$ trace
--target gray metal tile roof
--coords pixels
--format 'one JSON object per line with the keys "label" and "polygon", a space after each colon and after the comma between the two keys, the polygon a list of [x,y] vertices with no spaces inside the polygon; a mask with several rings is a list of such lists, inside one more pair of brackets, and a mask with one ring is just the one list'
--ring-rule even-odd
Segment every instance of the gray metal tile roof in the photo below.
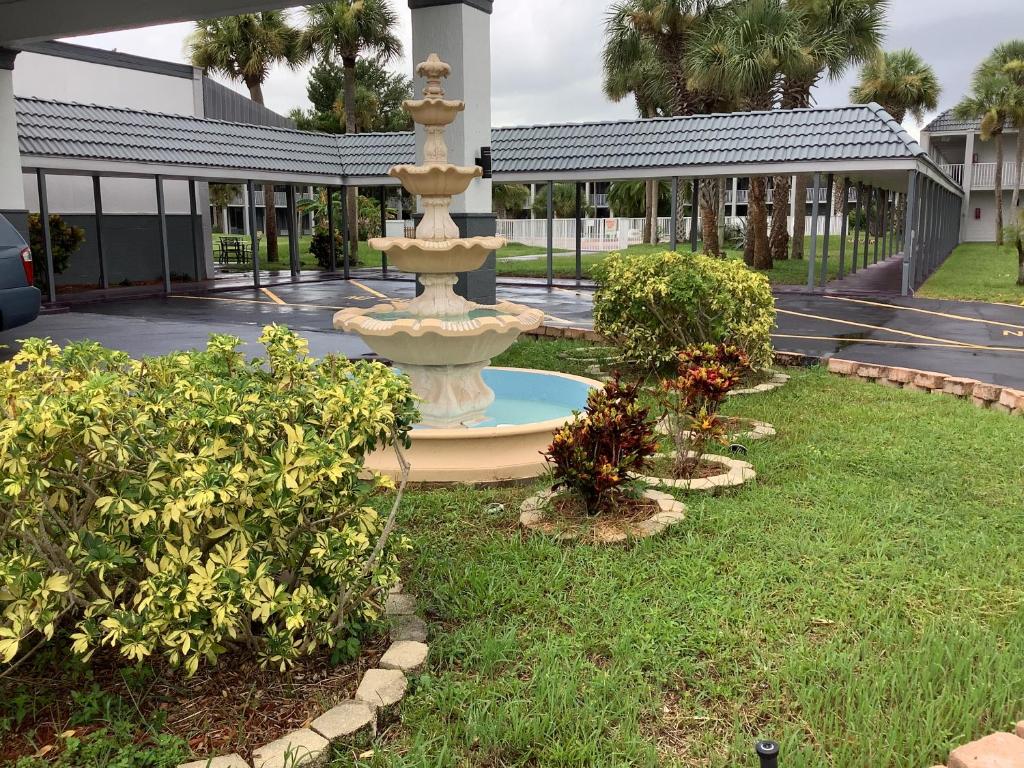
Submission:
{"label": "gray metal tile roof", "polygon": [[336,136],[174,115],[153,113],[103,106],[74,104],[18,97],[16,107],[20,148],[23,155],[48,156],[90,160],[105,160],[183,166],[339,175],[343,173]]}
{"label": "gray metal tile roof", "polygon": [[[606,172],[611,179],[617,171],[755,164],[926,158],[926,153],[880,106],[872,104],[836,108],[705,115],[678,118],[500,128],[491,132],[495,175],[527,174],[542,180],[545,173]],[[298,181],[303,175],[336,176],[343,180],[385,176],[391,165],[415,162],[414,134],[403,133],[338,136],[107,107],[20,98],[16,102],[22,155],[159,164],[171,166],[293,173]]]}
{"label": "gray metal tile roof", "polygon": [[[950,132],[963,133],[980,131],[981,118],[965,119],[956,118],[952,110],[946,110],[933,119],[923,130],[931,133]],[[1014,129],[1011,121],[1007,121],[1003,129],[1010,130]]]}

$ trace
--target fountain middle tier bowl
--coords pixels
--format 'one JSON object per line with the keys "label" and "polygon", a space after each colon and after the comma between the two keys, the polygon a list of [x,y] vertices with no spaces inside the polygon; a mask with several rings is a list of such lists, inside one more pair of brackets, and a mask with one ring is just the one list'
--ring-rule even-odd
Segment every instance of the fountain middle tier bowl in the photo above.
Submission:
{"label": "fountain middle tier bowl", "polygon": [[477,237],[473,238],[437,241],[402,238],[374,238],[369,241],[370,247],[387,254],[390,265],[405,272],[425,274],[451,274],[474,271],[482,266],[490,253],[504,246],[507,241],[498,237]]}
{"label": "fountain middle tier bowl", "polygon": [[470,305],[467,314],[457,316],[425,317],[408,312],[408,301],[397,301],[368,308],[352,308],[339,311],[334,318],[334,328],[356,333],[379,355],[402,365],[429,366],[451,366],[470,365],[488,361],[510,347],[521,333],[535,329],[543,323],[544,313],[540,310],[507,302],[490,306]]}
{"label": "fountain middle tier bowl", "polygon": [[444,163],[430,163],[423,165],[394,165],[389,171],[389,175],[399,179],[404,187],[411,193],[415,195],[431,197],[450,197],[464,194],[474,179],[482,176],[483,170],[478,166],[460,166]]}

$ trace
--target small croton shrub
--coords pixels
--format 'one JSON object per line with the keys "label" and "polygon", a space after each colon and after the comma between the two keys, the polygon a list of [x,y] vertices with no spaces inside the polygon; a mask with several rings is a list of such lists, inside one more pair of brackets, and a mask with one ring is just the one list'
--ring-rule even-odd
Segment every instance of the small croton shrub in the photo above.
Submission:
{"label": "small croton shrub", "polygon": [[750,369],[749,360],[746,354],[736,346],[703,344],[688,347],[677,355],[677,376],[664,379],[661,386],[661,397],[665,418],[664,423],[677,449],[674,469],[677,477],[687,477],[698,467],[710,443],[724,440],[726,431],[724,422],[719,415],[721,405],[730,392]]}
{"label": "small croton shrub", "polygon": [[617,495],[627,492],[635,483],[634,476],[641,473],[657,450],[655,430],[648,408],[639,403],[639,384],[624,384],[617,373],[603,388],[591,392],[584,412],[557,432],[545,456],[553,468],[556,489],[565,489],[581,499],[589,515],[597,514],[615,503]]}
{"label": "small croton shrub", "polygon": [[774,323],[774,301],[767,278],[749,269],[741,261],[720,259],[696,254],[668,252],[644,255],[613,254],[596,267],[595,275],[598,285],[594,301],[595,330],[620,345],[627,359],[645,367],[662,368],[674,366],[677,351],[690,345],[727,343],[738,346],[746,353],[754,370],[766,370],[772,363],[771,335]]}
{"label": "small croton shrub", "polygon": [[137,361],[93,343],[77,343],[61,349],[44,339],[30,339],[0,371],[0,662],[11,664],[66,625],[74,653],[86,659],[106,645],[133,662],[158,654],[190,674],[231,648],[251,651],[266,664],[283,667],[303,655],[330,650],[342,657],[356,649],[361,628],[379,617],[379,593],[396,579],[396,552],[406,544],[398,536],[387,540],[386,522],[369,502],[385,481],[362,482],[359,478],[366,452],[395,440],[404,442],[416,416],[409,383],[380,364],[309,358],[305,341],[281,326],[268,326],[261,337],[267,355],[247,362],[233,337],[213,335],[206,350]]}

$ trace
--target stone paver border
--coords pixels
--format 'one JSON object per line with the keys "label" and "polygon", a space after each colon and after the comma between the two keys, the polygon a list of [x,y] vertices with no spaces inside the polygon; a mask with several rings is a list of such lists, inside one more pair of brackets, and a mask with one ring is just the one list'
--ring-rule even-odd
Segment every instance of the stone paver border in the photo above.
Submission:
{"label": "stone paver border", "polygon": [[[949,755],[948,768],[1021,768],[1024,764],[1024,720],[1016,724],[1014,733],[998,732],[956,748]],[[935,766],[935,768],[946,768],[945,766]]]}
{"label": "stone paver border", "polygon": [[415,597],[403,592],[400,580],[387,597],[385,615],[393,621],[390,637],[391,644],[380,660],[379,667],[365,672],[353,699],[346,700],[313,720],[307,728],[299,729],[254,750],[251,764],[238,754],[197,760],[182,764],[178,768],[314,768],[327,764],[333,744],[361,735],[376,736],[378,723],[392,717],[408,689],[408,676],[423,671],[430,649],[426,642],[426,625],[416,613]]}
{"label": "stone paver border", "polygon": [[[644,481],[653,486],[660,486],[669,487],[692,491],[706,491],[715,492],[722,489],[739,486],[752,481],[756,479],[756,473],[752,465],[746,462],[719,455],[705,454],[703,460],[722,465],[727,469],[722,474],[704,478],[688,479],[661,478],[642,476],[637,479]],[[670,454],[658,454],[654,458],[670,458]],[[697,455],[693,452],[687,452],[687,457],[692,458]]]}
{"label": "stone paver border", "polygon": [[[613,544],[625,542],[631,539],[640,539],[655,536],[669,527],[681,523],[685,518],[686,506],[669,494],[648,488],[643,497],[657,503],[659,510],[649,518],[636,525],[636,532],[631,535],[624,533],[618,537],[606,539],[599,543]],[[528,530],[550,536],[558,541],[575,541],[583,536],[583,531],[569,531],[554,533],[548,533],[542,529],[546,519],[545,512],[548,502],[559,493],[551,489],[525,499],[521,506],[520,523],[522,527]]]}
{"label": "stone paver border", "polygon": [[[753,442],[764,440],[777,435],[777,431],[774,426],[768,423],[749,419],[741,419],[749,428],[735,432],[727,433],[730,438],[737,439],[744,439]],[[658,424],[657,429],[660,434],[670,435],[663,418]],[[689,437],[690,433],[686,431],[685,436]]]}
{"label": "stone paver border", "polygon": [[753,387],[734,390],[728,393],[728,397],[733,397],[768,392],[780,388],[790,381],[791,377],[787,374],[775,372],[768,381]]}
{"label": "stone paver border", "polygon": [[830,358],[827,365],[829,371],[834,374],[867,382],[873,382],[891,388],[945,395],[971,401],[977,407],[990,409],[1007,414],[1024,415],[1024,391],[970,379],[950,376],[942,373],[890,366],[868,364],[837,358]]}

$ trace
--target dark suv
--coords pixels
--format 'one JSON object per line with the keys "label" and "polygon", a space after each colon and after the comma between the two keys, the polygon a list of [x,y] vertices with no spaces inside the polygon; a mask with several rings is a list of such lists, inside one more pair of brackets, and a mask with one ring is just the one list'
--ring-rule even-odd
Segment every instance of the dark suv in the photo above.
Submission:
{"label": "dark suv", "polygon": [[36,319],[40,309],[41,295],[39,290],[33,285],[34,277],[32,255],[28,246],[20,234],[8,220],[0,214],[0,330],[5,330],[28,323]]}

